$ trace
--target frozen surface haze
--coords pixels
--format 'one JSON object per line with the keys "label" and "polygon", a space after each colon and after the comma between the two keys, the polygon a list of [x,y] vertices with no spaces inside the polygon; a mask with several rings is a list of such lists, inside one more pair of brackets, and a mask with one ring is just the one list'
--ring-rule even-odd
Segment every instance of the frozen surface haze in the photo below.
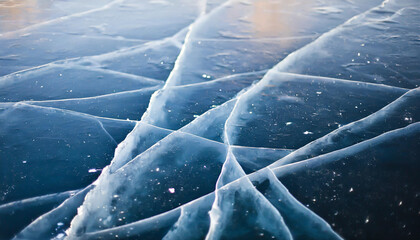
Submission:
{"label": "frozen surface haze", "polygon": [[216,239],[420,239],[420,84],[420,5],[418,0],[168,0],[86,0],[0,0],[0,239],[164,239],[169,240]]}

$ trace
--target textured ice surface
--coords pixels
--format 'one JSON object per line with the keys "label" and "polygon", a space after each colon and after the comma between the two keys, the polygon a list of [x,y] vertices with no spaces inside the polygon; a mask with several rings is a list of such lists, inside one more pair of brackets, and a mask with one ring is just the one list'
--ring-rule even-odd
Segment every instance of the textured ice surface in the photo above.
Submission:
{"label": "textured ice surface", "polygon": [[[407,127],[389,132],[367,141],[344,149],[304,161],[291,166],[286,166],[277,170],[281,180],[292,194],[330,223],[345,236],[353,238],[408,239],[419,233],[417,226],[418,212],[413,210],[418,208],[419,177],[417,173],[419,168],[418,155],[413,149],[419,149],[420,126],[417,122]],[[311,184],[313,188],[303,190],[302,186],[306,185]]]}
{"label": "textured ice surface", "polygon": [[[334,130],[338,127],[362,118],[378,110],[403,94],[407,90],[387,86],[361,83],[337,79],[325,78],[302,75],[288,74],[270,72],[254,88],[242,95],[226,124],[227,135],[233,144],[260,147],[276,147],[296,149]],[[342,97],[342,91],[346,91],[346,98]]]}
{"label": "textured ice surface", "polygon": [[420,9],[416,0],[329,1],[247,0],[168,1],[164,0],[137,1],[131,0],[67,1],[10,1],[0,2],[0,239],[355,239],[418,239],[420,218],[419,153],[420,146],[419,103]]}
{"label": "textured ice surface", "polygon": [[[0,202],[4,203],[55,192],[77,189],[87,185],[97,178],[100,171],[88,171],[92,169],[101,169],[108,165],[113,155],[113,150],[116,146],[134,126],[133,122],[99,118],[74,112],[64,111],[59,109],[39,107],[20,103],[13,104],[3,103],[0,106],[0,128],[2,149],[0,153],[1,175],[1,193]],[[46,169],[56,169],[50,172]]]}

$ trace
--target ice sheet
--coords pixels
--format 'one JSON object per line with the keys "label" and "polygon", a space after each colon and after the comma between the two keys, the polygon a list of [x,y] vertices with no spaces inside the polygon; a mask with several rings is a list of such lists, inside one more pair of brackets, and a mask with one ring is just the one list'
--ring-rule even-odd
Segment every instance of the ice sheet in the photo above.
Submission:
{"label": "ice sheet", "polygon": [[96,1],[7,1],[0,4],[0,224],[9,219],[7,231],[0,230],[0,239],[221,239],[336,239],[349,238],[418,239],[418,201],[419,109],[418,39],[420,11],[415,0],[358,1],[218,0],[197,1],[133,0]]}

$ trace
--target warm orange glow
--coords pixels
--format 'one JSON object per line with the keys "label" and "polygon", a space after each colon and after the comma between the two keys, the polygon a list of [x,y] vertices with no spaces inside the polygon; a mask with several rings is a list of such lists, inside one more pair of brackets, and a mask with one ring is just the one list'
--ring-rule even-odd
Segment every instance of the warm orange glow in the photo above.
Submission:
{"label": "warm orange glow", "polygon": [[42,15],[46,13],[42,13],[43,8],[47,7],[52,3],[49,1],[45,1],[41,4],[36,0],[0,0],[0,19],[1,17],[0,26],[0,32],[5,32],[17,30],[39,22],[43,20],[46,16]]}
{"label": "warm orange glow", "polygon": [[253,3],[253,13],[251,19],[249,19],[253,25],[254,36],[258,38],[280,37],[278,38],[296,36],[300,26],[303,22],[303,18],[296,17],[296,13],[301,12],[305,12],[307,4],[302,4],[302,2],[296,3],[296,0],[285,0],[281,1],[271,0],[258,0]]}

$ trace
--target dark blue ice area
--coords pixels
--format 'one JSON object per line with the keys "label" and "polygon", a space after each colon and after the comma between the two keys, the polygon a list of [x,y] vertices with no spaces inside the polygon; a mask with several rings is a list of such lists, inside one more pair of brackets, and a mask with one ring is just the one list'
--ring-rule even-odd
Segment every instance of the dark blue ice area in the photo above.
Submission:
{"label": "dark blue ice area", "polygon": [[420,122],[420,9],[418,0],[333,0],[329,1],[289,0],[98,0],[94,1],[38,0],[0,0],[0,239],[204,239],[208,240],[225,239],[420,239]]}

